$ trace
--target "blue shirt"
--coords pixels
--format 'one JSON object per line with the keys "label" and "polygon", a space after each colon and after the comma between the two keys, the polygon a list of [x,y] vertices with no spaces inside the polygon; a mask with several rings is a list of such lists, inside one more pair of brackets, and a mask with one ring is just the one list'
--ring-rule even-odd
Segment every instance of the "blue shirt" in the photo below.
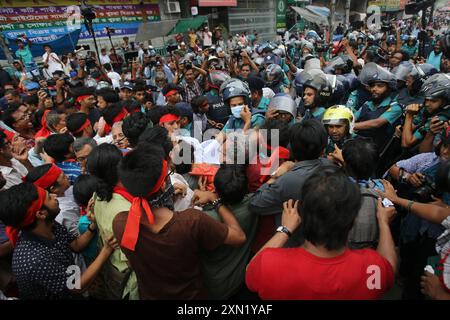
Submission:
{"label": "blue shirt", "polygon": [[56,166],[60,168],[69,179],[71,185],[73,185],[75,181],[81,173],[81,166],[78,162],[70,161],[67,161],[63,162],[55,162]]}
{"label": "blue shirt", "polygon": [[261,109],[262,110],[267,111],[268,106],[269,106],[270,101],[271,100],[265,97],[262,97],[257,107],[257,109]]}
{"label": "blue shirt", "polygon": [[[82,254],[85,259],[87,265],[91,264],[95,258],[97,254],[98,233],[96,233],[94,237],[91,239],[89,243],[82,252]],[[91,223],[87,217],[86,215],[82,216],[81,215],[78,225],[78,229],[80,233],[80,235],[86,232],[88,228]]]}
{"label": "blue shirt", "polygon": [[427,64],[428,63],[432,65],[439,71],[440,71],[441,60],[442,58],[443,53],[441,52],[440,54],[436,55],[434,51],[432,51],[429,56],[427,60]]}

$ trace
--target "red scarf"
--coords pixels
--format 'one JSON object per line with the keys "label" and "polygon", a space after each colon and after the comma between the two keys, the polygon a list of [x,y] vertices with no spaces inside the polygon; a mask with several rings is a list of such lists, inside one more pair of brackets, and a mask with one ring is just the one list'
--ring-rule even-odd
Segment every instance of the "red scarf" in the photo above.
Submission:
{"label": "red scarf", "polygon": [[[130,250],[134,251],[138,239],[141,216],[143,207],[150,224],[154,224],[154,217],[150,206],[146,198],[136,197],[132,195],[119,183],[118,185],[114,187],[113,192],[122,196],[131,203],[131,205],[121,243],[121,246]],[[167,161],[163,159],[161,175],[153,188],[148,194],[149,196],[159,191],[167,176]]]}
{"label": "red scarf", "polygon": [[[116,115],[113,120],[113,124],[122,121],[128,114],[125,108],[123,108],[120,113]],[[107,123],[105,123],[104,130],[104,134],[107,135],[111,132],[112,126]]]}
{"label": "red scarf", "polygon": [[46,120],[46,116],[51,112],[51,110],[48,110],[44,111],[41,121],[41,129],[35,134],[34,138],[36,139],[41,137],[43,138],[47,138],[52,132],[48,129]]}
{"label": "red scarf", "polygon": [[36,219],[36,212],[40,210],[44,203],[47,196],[47,192],[43,189],[39,187],[35,187],[38,194],[38,199],[32,202],[26,213],[24,219],[20,225],[16,227],[8,226],[6,228],[6,234],[10,241],[13,247],[15,247],[17,242],[20,229],[28,226],[32,224]]}

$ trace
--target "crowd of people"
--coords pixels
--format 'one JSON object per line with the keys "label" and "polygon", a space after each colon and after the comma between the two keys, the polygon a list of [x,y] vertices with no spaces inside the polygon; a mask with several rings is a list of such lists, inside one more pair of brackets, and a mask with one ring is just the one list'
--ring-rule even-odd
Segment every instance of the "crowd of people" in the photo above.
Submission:
{"label": "crowd of people", "polygon": [[120,48],[102,49],[100,55],[56,54],[49,45],[44,46],[43,68],[37,68],[29,47],[32,43],[21,36],[13,73],[0,68],[0,297],[8,299],[386,299],[396,293],[395,299],[450,299],[450,75],[450,36],[437,24],[422,30],[412,21],[399,21],[377,31],[363,26],[346,30],[341,27],[331,38],[313,29],[288,35],[277,42],[262,42],[255,33],[232,36],[225,42],[219,28],[177,36],[167,55],[158,55],[154,48],[140,44],[137,58],[127,60],[128,38]]}

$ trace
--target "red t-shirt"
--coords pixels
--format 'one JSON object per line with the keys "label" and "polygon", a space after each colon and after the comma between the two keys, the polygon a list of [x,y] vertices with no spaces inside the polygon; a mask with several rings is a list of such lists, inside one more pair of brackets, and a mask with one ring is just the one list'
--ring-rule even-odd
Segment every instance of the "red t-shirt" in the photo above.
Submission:
{"label": "red t-shirt", "polygon": [[246,282],[249,289],[259,294],[260,298],[270,300],[355,300],[359,299],[366,300],[379,298],[393,286],[394,280],[394,271],[389,262],[375,251],[370,249],[356,250],[347,250],[340,256],[333,258],[321,258],[314,255],[302,248],[267,248],[250,262],[246,274]]}

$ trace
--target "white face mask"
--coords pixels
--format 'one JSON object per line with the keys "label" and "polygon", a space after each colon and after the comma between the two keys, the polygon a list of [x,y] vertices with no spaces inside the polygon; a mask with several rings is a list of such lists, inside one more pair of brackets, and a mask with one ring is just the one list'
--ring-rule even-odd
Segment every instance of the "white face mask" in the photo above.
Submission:
{"label": "white face mask", "polygon": [[232,107],[231,106],[231,111],[233,116],[236,118],[241,118],[240,114],[243,109],[246,106],[244,105],[240,105]]}

